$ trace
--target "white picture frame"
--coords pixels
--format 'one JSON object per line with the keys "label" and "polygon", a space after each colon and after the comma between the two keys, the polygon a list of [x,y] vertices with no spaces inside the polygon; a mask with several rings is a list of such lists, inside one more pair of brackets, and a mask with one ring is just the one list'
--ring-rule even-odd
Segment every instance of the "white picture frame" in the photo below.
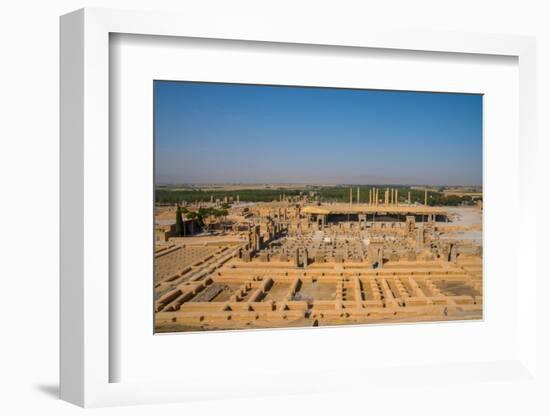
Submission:
{"label": "white picture frame", "polygon": [[109,107],[110,87],[109,64],[109,34],[122,34],[296,44],[395,50],[428,51],[437,53],[499,55],[517,57],[519,69],[519,213],[526,214],[535,197],[535,42],[534,38],[503,35],[385,31],[373,28],[338,33],[327,29],[311,31],[261,24],[235,25],[222,19],[210,22],[184,15],[99,9],[83,9],[61,17],[61,340],[61,398],[81,406],[95,406],[182,401],[208,398],[337,391],[392,384],[395,378],[429,384],[446,379],[443,373],[462,383],[477,383],[486,379],[537,383],[536,271],[536,218],[532,215],[521,215],[517,246],[518,261],[522,264],[522,281],[527,282],[518,289],[518,338],[517,355],[506,360],[463,363],[419,364],[413,368],[382,368],[366,373],[360,369],[331,369],[322,380],[314,373],[290,381],[284,373],[272,376],[270,382],[244,381],[229,383],[214,383],[207,392],[205,382],[191,377],[180,382],[113,382],[110,367],[117,357],[110,348],[110,308],[113,308],[109,278],[112,266],[109,249],[111,219],[110,206],[110,173],[113,169],[109,145]]}

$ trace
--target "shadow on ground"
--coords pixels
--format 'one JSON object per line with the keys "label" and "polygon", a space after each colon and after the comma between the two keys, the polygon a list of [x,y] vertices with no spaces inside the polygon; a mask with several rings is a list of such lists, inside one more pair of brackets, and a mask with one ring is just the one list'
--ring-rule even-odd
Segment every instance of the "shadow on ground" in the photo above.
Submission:
{"label": "shadow on ground", "polygon": [[45,395],[50,397],[51,398],[55,399],[59,399],[59,385],[57,384],[38,384],[40,385],[35,385],[36,390],[40,391],[41,392]]}

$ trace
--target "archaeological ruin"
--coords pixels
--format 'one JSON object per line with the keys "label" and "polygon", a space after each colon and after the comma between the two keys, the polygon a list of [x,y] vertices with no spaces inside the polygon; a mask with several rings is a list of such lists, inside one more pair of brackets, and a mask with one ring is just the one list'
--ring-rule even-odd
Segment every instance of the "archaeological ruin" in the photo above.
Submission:
{"label": "archaeological ruin", "polygon": [[204,218],[202,229],[185,213],[179,226],[175,222],[176,206],[156,206],[155,227],[155,332],[166,332],[326,326],[332,325],[482,319],[483,294],[482,273],[481,206],[455,207],[428,206],[428,191],[423,203],[411,203],[410,195],[401,195],[397,189],[375,188],[361,194],[359,189],[349,188],[349,203],[323,203],[303,197],[282,196],[273,202],[247,202],[239,198],[187,204],[186,213],[204,207],[229,206],[226,214]]}

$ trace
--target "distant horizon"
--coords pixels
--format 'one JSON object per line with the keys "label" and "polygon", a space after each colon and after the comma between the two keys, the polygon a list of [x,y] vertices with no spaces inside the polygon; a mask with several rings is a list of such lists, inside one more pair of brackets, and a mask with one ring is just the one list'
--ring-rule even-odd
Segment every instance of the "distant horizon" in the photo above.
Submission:
{"label": "distant horizon", "polygon": [[155,184],[159,185],[196,184],[266,185],[293,184],[325,186],[390,184],[400,186],[482,186],[482,95],[472,94],[442,93],[306,87],[297,87],[170,81],[154,81]]}
{"label": "distant horizon", "polygon": [[397,183],[327,183],[305,182],[195,182],[191,183],[179,182],[158,182],[155,186],[194,186],[217,185],[226,185],[237,186],[241,185],[245,186],[262,185],[269,186],[282,185],[289,186],[293,185],[298,186],[300,185],[305,186],[329,186],[333,187],[358,186],[396,186],[413,187],[418,186],[441,187],[475,187],[482,188],[484,185],[468,184],[452,184],[454,185],[444,184],[406,183],[401,184]]}

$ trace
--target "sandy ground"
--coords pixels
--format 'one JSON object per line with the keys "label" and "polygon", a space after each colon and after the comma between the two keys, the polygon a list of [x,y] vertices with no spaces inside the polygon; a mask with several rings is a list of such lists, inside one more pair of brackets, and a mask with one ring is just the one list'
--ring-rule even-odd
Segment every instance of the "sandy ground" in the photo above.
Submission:
{"label": "sandy ground", "polygon": [[482,212],[476,207],[447,207],[446,209],[451,215],[453,217],[452,224],[453,225],[464,227],[480,226],[482,223]]}
{"label": "sandy ground", "polygon": [[[449,207],[448,210],[452,219],[450,223],[441,226],[442,230],[449,229],[449,232],[441,236],[441,240],[468,240],[478,244],[482,244],[482,212],[476,207]],[[452,230],[456,227],[461,227],[457,230]]]}

